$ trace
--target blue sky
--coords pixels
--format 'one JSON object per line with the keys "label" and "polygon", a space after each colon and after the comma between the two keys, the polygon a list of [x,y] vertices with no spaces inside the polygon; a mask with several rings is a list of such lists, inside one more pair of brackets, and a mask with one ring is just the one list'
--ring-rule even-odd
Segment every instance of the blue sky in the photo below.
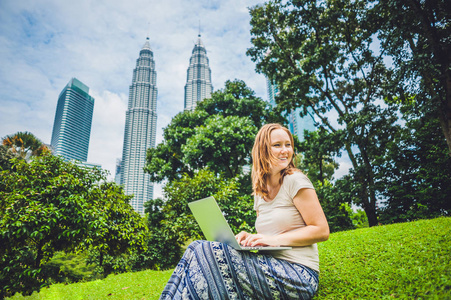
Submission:
{"label": "blue sky", "polygon": [[[201,25],[202,40],[206,48],[210,63],[214,90],[223,88],[225,80],[242,79],[263,99],[267,99],[265,76],[255,73],[255,64],[244,54],[250,46],[250,17],[247,8],[262,2],[250,0],[199,1],[163,0],[82,0],[76,1],[44,0],[0,0],[0,137],[20,131],[29,131],[46,143],[50,143],[58,95],[72,77],[76,77],[90,88],[90,95],[95,98],[95,102],[88,161],[100,164],[114,175],[116,159],[121,157],[128,93],[133,71],[141,48],[149,35],[156,65],[158,94],[157,113],[157,143],[162,141],[162,129],[167,126],[174,115],[183,110],[184,88],[189,59]],[[156,186],[156,196],[161,195],[161,186]]]}

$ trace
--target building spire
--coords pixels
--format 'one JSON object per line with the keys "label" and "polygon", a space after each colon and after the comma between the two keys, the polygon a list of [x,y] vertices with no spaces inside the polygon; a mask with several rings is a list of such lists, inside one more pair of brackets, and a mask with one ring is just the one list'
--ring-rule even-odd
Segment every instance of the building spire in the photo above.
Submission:
{"label": "building spire", "polygon": [[143,45],[142,50],[147,49],[151,51],[152,51],[151,47],[150,46],[150,22],[148,22],[148,30],[145,44]]}
{"label": "building spire", "polygon": [[199,19],[199,29],[198,38],[196,44],[197,45],[203,47],[204,47],[201,39],[201,22]]}
{"label": "building spire", "polygon": [[150,46],[150,39],[148,35],[146,38],[146,41],[142,48],[142,50],[147,50],[145,49],[152,51],[151,47]]}

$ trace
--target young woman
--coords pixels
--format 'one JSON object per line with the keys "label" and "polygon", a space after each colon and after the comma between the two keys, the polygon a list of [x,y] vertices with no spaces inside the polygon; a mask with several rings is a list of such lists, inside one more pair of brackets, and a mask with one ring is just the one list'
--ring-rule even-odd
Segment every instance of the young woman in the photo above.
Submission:
{"label": "young woman", "polygon": [[295,168],[293,161],[293,138],[288,129],[278,124],[267,124],[262,127],[256,137],[252,152],[253,163],[252,174],[254,197],[254,208],[257,213],[256,228],[257,234],[242,232],[236,235],[237,241],[244,246],[292,246],[291,250],[280,250],[257,253],[238,251],[225,244],[217,242],[196,241],[189,246],[175,270],[159,299],[311,299],[317,291],[318,285],[319,261],[316,243],[327,240],[329,235],[329,229],[327,221],[310,180],[299,170]]}

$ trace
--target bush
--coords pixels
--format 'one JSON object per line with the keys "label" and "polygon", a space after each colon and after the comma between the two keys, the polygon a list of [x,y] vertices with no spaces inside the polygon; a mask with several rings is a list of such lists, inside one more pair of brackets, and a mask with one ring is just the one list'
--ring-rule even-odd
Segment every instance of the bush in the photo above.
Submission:
{"label": "bush", "polygon": [[100,278],[100,276],[96,276],[95,271],[95,265],[87,263],[87,256],[85,253],[77,254],[71,253],[67,254],[63,252],[57,252],[51,260],[42,266],[46,271],[43,272],[46,274],[55,274],[51,276],[51,283],[72,283],[82,281],[86,281]]}
{"label": "bush", "polygon": [[0,172],[0,298],[18,292],[30,294],[44,286],[59,280],[60,272],[55,266],[45,264],[58,252],[79,252],[84,250],[97,251],[103,255],[117,256],[132,249],[139,249],[143,247],[146,228],[142,219],[129,204],[130,197],[124,194],[122,188],[112,182],[106,182],[106,171],[96,168],[92,169],[64,161],[60,158],[48,154],[34,158],[30,162],[16,158],[10,161],[13,167]]}

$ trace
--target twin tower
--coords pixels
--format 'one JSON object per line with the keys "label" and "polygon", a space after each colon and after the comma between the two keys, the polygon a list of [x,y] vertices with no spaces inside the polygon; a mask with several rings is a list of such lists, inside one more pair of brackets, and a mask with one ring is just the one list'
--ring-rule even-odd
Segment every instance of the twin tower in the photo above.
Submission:
{"label": "twin tower", "polygon": [[[146,163],[146,153],[148,148],[155,147],[157,116],[157,92],[155,64],[148,37],[140,53],[133,74],[132,83],[129,89],[129,99],[127,107],[122,158],[120,168],[120,182],[126,194],[134,196],[130,204],[140,214],[144,213],[144,203],[153,198],[153,183],[151,183],[149,174],[144,173],[143,169]],[[185,88],[184,110],[194,110],[198,102],[210,97],[213,89],[211,81],[211,72],[206,50],[199,36],[192,52],[187,73],[187,80]]]}

